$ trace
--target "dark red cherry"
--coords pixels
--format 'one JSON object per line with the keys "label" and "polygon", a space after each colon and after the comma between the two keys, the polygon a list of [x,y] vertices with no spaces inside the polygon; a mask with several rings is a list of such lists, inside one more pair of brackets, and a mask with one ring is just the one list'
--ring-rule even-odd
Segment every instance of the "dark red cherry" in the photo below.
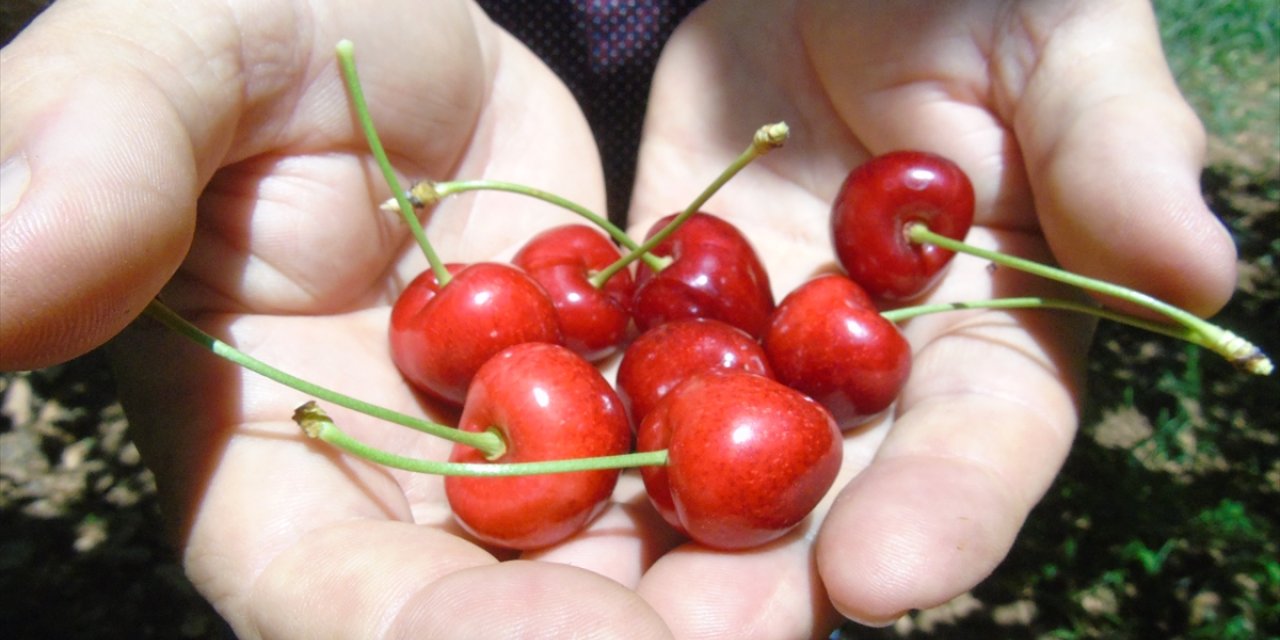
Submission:
{"label": "dark red cherry", "polygon": [[920,222],[936,233],[962,241],[974,221],[974,190],[967,175],[953,162],[939,155],[915,151],[897,151],[875,157],[850,172],[834,201],[831,216],[832,235],[838,259],[849,275],[874,297],[887,300],[901,300],[916,297],[934,284],[954,254],[935,246],[912,243],[905,235],[906,224]]}
{"label": "dark red cherry", "polygon": [[579,224],[572,224],[549,229],[535,236],[517,253],[512,262],[523,269],[545,288],[556,309],[565,346],[594,362],[615,353],[626,337],[631,317],[630,306],[635,287],[630,271],[621,270],[598,288],[591,283],[590,276],[621,259],[621,253],[609,238],[592,227]]}
{"label": "dark red cherry", "polygon": [[[719,320],[736,326],[757,338],[766,330],[774,304],[769,278],[754,249],[738,229],[725,220],[706,213],[696,213],[687,219],[680,228],[654,249],[653,254],[673,258],[671,264],[656,273],[644,263],[637,268],[635,297],[632,310],[638,328],[643,331],[663,323],[682,318],[701,317]],[[677,216],[671,215],[659,220],[646,236],[651,238]]]}
{"label": "dark red cherry", "polygon": [[855,282],[841,275],[827,274],[810,280],[785,297],[776,310],[763,344],[779,381],[815,399],[829,410],[842,429],[852,428],[881,413],[894,402],[910,374],[912,361],[910,346],[896,326],[878,313],[869,297]]}
{"label": "dark red cherry", "polygon": [[686,378],[712,368],[736,369],[770,377],[774,377],[763,348],[757,341],[741,329],[720,321],[703,318],[686,318],[659,325],[642,334],[628,346],[618,368],[616,382],[619,395],[628,407],[634,424],[638,424],[662,397]]}
{"label": "dark red cherry", "polygon": [[496,263],[477,263],[466,267],[450,266],[453,277],[446,286],[440,287],[432,271],[425,272],[413,280],[399,297],[392,309],[389,335],[393,361],[411,384],[429,395],[457,405],[462,404],[469,384],[476,371],[490,358],[507,347],[528,342],[559,343],[560,333],[554,305],[540,285],[517,267]]}
{"label": "dark red cherry", "polygon": [[[621,403],[611,386],[591,364],[567,348],[549,344],[527,343],[504,350],[482,366],[471,384],[458,428],[475,432],[496,428],[508,446],[503,456],[490,461],[477,449],[457,444],[450,458],[453,462],[481,463],[532,462],[615,455],[629,452],[633,434]],[[619,476],[619,470],[600,470],[507,477],[446,477],[445,491],[454,515],[468,532],[487,543],[515,549],[541,548],[561,541],[585,527],[607,504]]]}
{"label": "dark red cherry", "polygon": [[667,394],[647,416],[637,433],[637,451],[668,449],[667,467],[642,467],[641,472],[649,498],[664,519],[697,542],[719,549],[739,549],[759,546],[785,534],[808,515],[832,486],[842,461],[842,436],[828,412],[811,399],[773,380],[741,371],[714,369],[691,377]]}

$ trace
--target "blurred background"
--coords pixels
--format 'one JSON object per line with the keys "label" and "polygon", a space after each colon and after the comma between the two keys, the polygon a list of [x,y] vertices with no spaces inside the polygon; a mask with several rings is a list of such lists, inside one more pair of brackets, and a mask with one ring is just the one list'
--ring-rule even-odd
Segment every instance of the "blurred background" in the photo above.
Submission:
{"label": "blurred background", "polygon": [[[912,614],[889,629],[869,630],[850,625],[835,632],[838,638],[1192,638],[1243,639],[1280,637],[1280,521],[1276,516],[1280,485],[1280,376],[1257,378],[1237,373],[1217,356],[1124,327],[1103,323],[1094,342],[1085,420],[1065,469],[1030,519],[1007,560],[988,581],[945,606]],[[64,365],[37,371],[0,374],[0,635],[9,638],[231,638],[224,625],[187,582],[173,551],[163,543],[153,478],[139,460],[101,355],[92,353]],[[1275,0],[1156,0],[1165,46],[1180,85],[1210,132],[1210,164],[1202,179],[1204,196],[1234,235],[1240,253],[1238,293],[1217,320],[1280,357],[1280,114],[1280,3]],[[0,34],[6,44],[46,3],[40,0],[5,0],[0,5]]]}

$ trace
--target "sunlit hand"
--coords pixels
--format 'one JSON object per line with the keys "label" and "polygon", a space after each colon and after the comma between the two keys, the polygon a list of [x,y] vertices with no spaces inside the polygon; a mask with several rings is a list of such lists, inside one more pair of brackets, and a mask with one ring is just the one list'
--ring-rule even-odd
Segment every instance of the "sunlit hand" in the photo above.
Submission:
{"label": "sunlit hand", "polygon": [[[387,322],[393,296],[427,264],[397,216],[376,209],[389,192],[369,156],[335,63],[334,43],[352,39],[373,115],[398,170],[408,177],[491,177],[539,186],[601,211],[604,199],[599,159],[585,122],[564,87],[531,54],[463,2],[310,3],[208,1],[136,5],[96,2],[58,4],[3,52],[3,322],[4,368],[37,367],[73,356],[115,335],[157,294],[205,329],[287,372],[401,411],[447,417],[415,400],[388,359]],[[302,438],[289,416],[307,397],[224,363],[144,320],[110,345],[134,436],[154,472],[190,578],[243,638],[559,636],[564,629],[594,628],[606,637],[666,635],[655,612],[623,585],[637,583],[647,551],[634,531],[649,518],[642,509],[617,506],[598,522],[621,532],[542,553],[564,563],[504,562],[459,535],[436,477],[393,472],[343,456]],[[538,229],[575,218],[550,206],[514,196],[489,194],[452,199],[431,211],[427,232],[446,261],[507,258]],[[335,409],[342,426],[373,444],[409,455],[445,459],[449,444]]]}
{"label": "sunlit hand", "polygon": [[[911,147],[950,156],[972,176],[978,199],[972,242],[1035,258],[1054,259],[1069,269],[1128,284],[1205,314],[1222,305],[1234,284],[1233,246],[1200,197],[1198,181],[1204,133],[1169,76],[1148,2],[710,2],[681,25],[663,53],[649,107],[630,219],[638,230],[685,205],[744,145],[758,125],[784,119],[792,129],[792,141],[742,173],[704,208],[737,221],[762,254],[779,297],[834,261],[827,221],[832,200],[847,171],[873,154]],[[690,546],[665,555],[645,575],[638,589],[680,636],[777,637],[827,633],[837,612],[868,623],[885,624],[909,609],[940,604],[979,583],[1006,555],[1025,517],[1053,480],[1073,439],[1090,322],[1053,311],[956,313],[915,319],[905,329],[916,353],[913,375],[891,416],[846,438],[844,477],[811,524],[781,544],[745,554],[713,554]],[[1071,294],[961,256],[928,301],[957,301],[1012,295]]]}

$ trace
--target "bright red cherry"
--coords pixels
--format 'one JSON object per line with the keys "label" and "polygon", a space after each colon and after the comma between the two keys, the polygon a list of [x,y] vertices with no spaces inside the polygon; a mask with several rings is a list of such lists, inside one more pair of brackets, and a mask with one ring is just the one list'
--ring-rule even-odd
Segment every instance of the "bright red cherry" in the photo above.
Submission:
{"label": "bright red cherry", "polygon": [[668,522],[701,544],[720,549],[741,549],[761,545],[784,535],[809,514],[833,484],[842,460],[842,437],[830,414],[813,400],[773,380],[745,372],[716,369],[693,376],[674,389],[647,415],[637,434],[637,449],[642,452],[668,448],[668,466],[640,468],[650,500]]}
{"label": "bright red cherry", "polygon": [[898,151],[875,157],[852,171],[845,180],[834,202],[831,215],[831,225],[836,254],[849,275],[874,297],[889,300],[901,300],[915,297],[934,284],[953,254],[936,246],[912,243],[905,235],[906,224],[920,222],[936,233],[962,241],[972,224],[974,212],[974,192],[968,176],[955,164],[942,156],[916,151]]}
{"label": "bright red cherry", "polygon": [[[723,219],[704,213],[696,213],[687,219],[679,229],[656,247],[652,253],[673,258],[673,262],[657,273],[642,263],[637,269],[633,314],[640,331],[680,318],[705,317],[720,320],[738,327],[757,338],[766,330],[774,302],[768,276],[754,249],[737,228]],[[646,236],[651,237],[667,225],[676,215],[659,219]]]}
{"label": "bright red cherry", "polygon": [[591,276],[620,259],[622,254],[608,237],[591,227],[579,223],[549,229],[535,236],[517,253],[512,262],[523,269],[545,289],[556,308],[565,346],[592,361],[600,360],[614,353],[625,338],[631,318],[630,306],[635,284],[628,270],[619,271],[599,288],[590,283]]}
{"label": "bright red cherry", "polygon": [[855,282],[841,275],[827,274],[806,282],[783,299],[764,338],[764,347],[779,381],[815,399],[829,410],[842,430],[855,427],[889,407],[898,396],[911,370],[912,355],[909,345],[896,326],[878,313],[869,297]]}
{"label": "bright red cherry", "polygon": [[[474,432],[497,428],[507,444],[506,452],[497,460],[487,460],[481,451],[457,444],[450,459],[456,462],[530,462],[624,454],[630,450],[632,431],[619,398],[601,374],[581,356],[559,345],[527,343],[504,350],[481,367],[471,384],[458,428]],[[446,477],[445,491],[454,515],[467,531],[486,543],[517,549],[533,549],[555,544],[581,530],[603,509],[611,495],[620,472],[616,469],[508,477]]]}
{"label": "bright red cherry", "polygon": [[393,360],[407,380],[421,391],[454,404],[462,404],[472,377],[487,360],[507,347],[528,342],[558,343],[561,336],[554,306],[540,285],[517,267],[496,263],[477,263],[466,267],[450,266],[455,273],[447,285],[440,287],[432,271],[426,271],[411,282],[393,306],[389,333]]}
{"label": "bright red cherry", "polygon": [[774,377],[764,350],[757,341],[741,329],[720,321],[703,318],[685,318],[659,325],[642,334],[628,346],[619,365],[616,378],[619,395],[628,407],[634,424],[639,424],[661,398],[686,378],[712,368],[736,369],[770,377]]}

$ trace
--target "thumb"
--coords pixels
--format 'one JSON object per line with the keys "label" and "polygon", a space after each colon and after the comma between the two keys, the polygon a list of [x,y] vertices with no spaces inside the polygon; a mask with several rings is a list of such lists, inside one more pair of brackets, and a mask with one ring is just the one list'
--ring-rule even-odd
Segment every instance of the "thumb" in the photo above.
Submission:
{"label": "thumb", "polygon": [[[1228,233],[1203,202],[1199,181],[1205,146],[1203,127],[1179,93],[1163,56],[1153,13],[1147,2],[1128,1],[1119,3],[1080,2],[1052,27],[1051,37],[1018,102],[1015,126],[1023,150],[1043,229],[1056,257],[1068,270],[1125,284],[1205,316],[1217,311],[1229,297],[1235,286],[1235,247]],[[1031,11],[1041,11],[1054,3],[1036,3]]]}
{"label": "thumb", "polygon": [[[199,183],[192,136],[172,99],[135,64],[142,57],[113,56],[101,29],[92,27],[84,12],[55,5],[2,52],[0,69],[0,370],[36,368],[67,360],[101,344],[129,323],[176,270],[192,238]],[[167,64],[182,64],[183,57],[165,53]]]}

